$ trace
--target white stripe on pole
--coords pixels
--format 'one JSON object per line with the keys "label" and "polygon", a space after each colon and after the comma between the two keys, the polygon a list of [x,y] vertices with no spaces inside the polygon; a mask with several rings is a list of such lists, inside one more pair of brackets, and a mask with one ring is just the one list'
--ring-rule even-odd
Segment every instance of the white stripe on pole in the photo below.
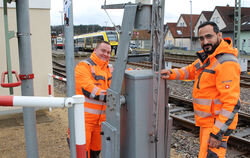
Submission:
{"label": "white stripe on pole", "polygon": [[59,97],[43,97],[25,96],[14,96],[13,102],[13,106],[16,107],[18,106],[23,107],[65,107],[65,100],[67,98]]}
{"label": "white stripe on pole", "polygon": [[83,95],[76,95],[71,98],[75,99],[79,99],[80,102],[77,104],[75,104],[74,108],[74,112],[75,120],[74,118],[75,124],[75,133],[76,141],[76,145],[82,145],[86,144],[85,126],[85,120],[84,111],[84,107],[83,102],[84,104],[85,99]]}
{"label": "white stripe on pole", "polygon": [[62,81],[67,81],[67,79],[62,77],[50,74],[47,74],[51,77]]}

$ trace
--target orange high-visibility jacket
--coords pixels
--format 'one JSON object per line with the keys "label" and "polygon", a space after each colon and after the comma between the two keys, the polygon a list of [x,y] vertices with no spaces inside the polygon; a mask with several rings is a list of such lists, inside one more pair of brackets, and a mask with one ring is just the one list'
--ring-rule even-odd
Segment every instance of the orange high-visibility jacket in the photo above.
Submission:
{"label": "orange high-visibility jacket", "polygon": [[85,121],[90,123],[94,123],[101,124],[101,122],[105,121],[106,117],[105,113],[106,105],[106,90],[110,87],[112,74],[108,65],[108,61],[106,62],[100,59],[96,56],[95,52],[93,52],[91,56],[87,59],[80,62],[79,62],[75,68],[75,78],[76,94],[84,95],[85,97],[84,109],[85,111]]}
{"label": "orange high-visibility jacket", "polygon": [[240,76],[241,70],[237,58],[238,51],[232,47],[232,42],[230,38],[224,38],[216,49],[212,55],[206,56],[203,51],[197,52],[199,58],[191,64],[187,66],[180,69],[171,69],[170,79],[178,79],[183,80],[187,79],[191,80],[195,80],[193,90],[193,104],[195,116],[196,125],[202,127],[212,127],[213,129],[211,135],[219,140],[224,136],[230,135],[233,129],[235,129],[237,124],[238,118],[238,111],[240,107],[240,103],[239,99],[240,95]]}

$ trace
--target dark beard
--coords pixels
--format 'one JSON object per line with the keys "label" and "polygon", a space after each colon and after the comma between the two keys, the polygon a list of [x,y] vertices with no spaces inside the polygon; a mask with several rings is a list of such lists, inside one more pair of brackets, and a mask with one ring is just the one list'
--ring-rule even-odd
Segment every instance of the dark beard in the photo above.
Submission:
{"label": "dark beard", "polygon": [[[218,39],[217,43],[213,44],[215,45],[209,44],[207,44],[203,46],[203,49],[206,54],[211,55],[216,49],[219,45],[220,43]],[[205,50],[204,47],[206,46],[212,46],[212,49],[210,50]]]}

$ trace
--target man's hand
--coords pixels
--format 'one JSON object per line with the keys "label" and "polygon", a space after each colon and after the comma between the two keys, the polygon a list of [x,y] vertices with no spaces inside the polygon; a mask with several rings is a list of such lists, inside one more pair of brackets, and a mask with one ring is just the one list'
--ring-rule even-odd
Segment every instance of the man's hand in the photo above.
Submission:
{"label": "man's hand", "polygon": [[168,79],[170,76],[170,71],[166,69],[162,70],[161,70],[160,74],[161,72],[161,78],[166,79]]}
{"label": "man's hand", "polygon": [[211,136],[210,137],[208,140],[209,147],[214,148],[216,148],[220,146],[221,142],[222,141],[218,140],[215,138]]}

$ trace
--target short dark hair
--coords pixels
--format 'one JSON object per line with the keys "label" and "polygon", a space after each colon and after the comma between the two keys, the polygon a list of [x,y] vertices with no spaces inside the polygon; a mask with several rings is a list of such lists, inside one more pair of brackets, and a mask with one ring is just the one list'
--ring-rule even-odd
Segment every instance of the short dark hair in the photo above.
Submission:
{"label": "short dark hair", "polygon": [[105,44],[109,45],[111,44],[107,41],[101,40],[97,42],[97,44],[96,48],[98,48],[101,43],[105,43]]}
{"label": "short dark hair", "polygon": [[198,30],[199,32],[199,29],[208,25],[211,25],[213,28],[213,30],[216,34],[220,32],[219,28],[215,22],[208,21],[206,22],[205,22],[200,25],[199,24]]}

